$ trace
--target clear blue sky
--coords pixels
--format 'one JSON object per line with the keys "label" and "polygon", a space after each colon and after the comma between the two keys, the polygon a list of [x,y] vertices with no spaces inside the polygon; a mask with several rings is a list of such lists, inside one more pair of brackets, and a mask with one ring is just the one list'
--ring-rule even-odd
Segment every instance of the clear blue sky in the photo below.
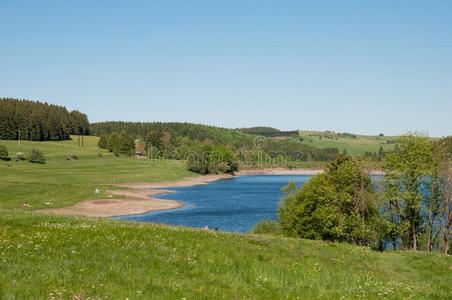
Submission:
{"label": "clear blue sky", "polygon": [[232,127],[267,125],[283,129],[331,130],[373,134],[397,134],[412,130],[421,130],[436,136],[452,134],[452,1],[384,1],[380,0],[334,1],[200,1],[196,0],[166,1],[41,1],[0,0],[0,97],[17,97],[52,102],[87,113],[91,121],[116,120],[141,121],[186,121]]}

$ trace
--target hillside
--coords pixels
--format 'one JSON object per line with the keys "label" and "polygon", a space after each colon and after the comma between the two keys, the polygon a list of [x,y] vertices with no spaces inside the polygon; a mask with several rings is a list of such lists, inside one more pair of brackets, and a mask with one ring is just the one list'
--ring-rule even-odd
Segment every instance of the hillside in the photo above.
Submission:
{"label": "hillside", "polygon": [[347,133],[324,132],[316,131],[304,131],[300,130],[299,132],[300,142],[307,145],[318,148],[326,148],[330,147],[337,148],[341,153],[345,149],[349,155],[362,155],[366,152],[378,153],[381,146],[385,150],[392,150],[398,138],[397,136],[376,136],[358,135]]}
{"label": "hillside", "polygon": [[446,299],[451,297],[450,272],[452,265],[452,258],[435,254],[404,252],[393,252],[380,253],[349,245],[276,237],[209,232],[193,229],[111,221],[39,216],[26,213],[13,213],[3,211],[0,220],[0,299],[13,299],[47,298],[54,299],[253,299],[371,299]]}
{"label": "hillside", "polygon": [[[0,208],[18,209],[25,203],[29,203],[31,209],[46,207],[56,207],[65,206],[83,200],[101,198],[105,197],[105,190],[111,188],[111,184],[119,182],[151,182],[161,180],[174,180],[189,176],[195,176],[195,173],[187,171],[185,165],[180,162],[170,162],[148,163],[148,161],[140,161],[133,157],[122,156],[117,157],[107,151],[99,149],[97,145],[99,137],[84,137],[84,147],[79,147],[77,138],[65,141],[44,142],[22,141],[19,148],[18,141],[0,141],[0,143],[8,148],[10,156],[14,158],[17,152],[26,152],[33,147],[42,150],[47,160],[45,164],[33,164],[26,161],[15,161],[5,162],[0,160]],[[66,160],[69,155],[76,155],[79,160]],[[94,193],[97,188],[100,194]]]}
{"label": "hillside", "polygon": [[162,136],[158,142],[160,151],[166,153],[175,155],[192,151],[197,148],[201,148],[206,145],[218,145],[225,146],[237,153],[241,152],[246,158],[239,157],[244,161],[256,163],[256,157],[261,156],[255,153],[257,151],[266,153],[267,157],[257,163],[262,164],[268,161],[277,160],[279,155],[283,154],[284,158],[284,163],[286,166],[292,163],[302,163],[308,161],[328,161],[334,159],[336,155],[335,149],[325,149],[314,147],[290,140],[280,140],[274,139],[268,136],[261,136],[244,132],[240,130],[217,127],[199,124],[171,122],[131,122],[109,121],[108,122],[92,123],[91,128],[92,134],[100,136],[113,133],[127,132],[137,138],[147,140],[149,136],[157,134]]}

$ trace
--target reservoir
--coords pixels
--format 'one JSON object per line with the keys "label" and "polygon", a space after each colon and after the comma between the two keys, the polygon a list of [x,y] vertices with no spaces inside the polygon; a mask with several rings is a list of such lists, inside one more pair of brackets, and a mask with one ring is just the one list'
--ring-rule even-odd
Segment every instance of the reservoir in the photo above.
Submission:
{"label": "reservoir", "polygon": [[120,217],[120,219],[143,221],[201,228],[207,226],[211,229],[217,228],[222,231],[249,232],[254,225],[265,219],[277,220],[278,205],[283,194],[281,189],[291,181],[295,181],[299,187],[309,180],[310,176],[302,175],[254,175],[252,176],[241,176],[230,179],[216,181],[208,184],[185,187],[168,188],[176,192],[157,196],[153,198],[178,200],[183,202],[184,206],[178,209],[154,212],[138,215]]}

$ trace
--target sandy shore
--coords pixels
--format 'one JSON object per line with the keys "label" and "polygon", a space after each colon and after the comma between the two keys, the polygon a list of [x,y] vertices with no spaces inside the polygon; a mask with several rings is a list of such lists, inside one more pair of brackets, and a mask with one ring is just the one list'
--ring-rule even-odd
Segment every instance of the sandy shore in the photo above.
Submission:
{"label": "sandy shore", "polygon": [[110,217],[127,215],[140,214],[152,211],[174,209],[183,206],[182,202],[174,200],[155,199],[151,196],[154,195],[173,192],[170,190],[161,189],[167,187],[172,187],[189,186],[203,184],[222,179],[232,178],[232,175],[209,175],[205,176],[199,176],[186,178],[178,181],[171,181],[155,183],[144,183],[116,184],[115,186],[126,189],[111,190],[107,191],[109,198],[103,199],[83,201],[68,207],[59,208],[43,209],[36,211],[39,213],[61,215],[83,216],[94,217]]}
{"label": "sandy shore", "polygon": [[271,168],[267,169],[243,169],[235,174],[239,176],[244,175],[306,175],[310,176],[319,174],[324,172],[323,169],[294,169],[274,168]]}
{"label": "sandy shore", "polygon": [[[165,190],[165,188],[197,185],[210,183],[217,180],[233,178],[235,176],[229,175],[208,175],[191,177],[176,181],[168,181],[156,183],[131,183],[115,184],[119,189],[106,191],[109,198],[103,199],[83,201],[68,207],[37,210],[40,213],[62,215],[97,217],[108,217],[141,214],[153,211],[173,209],[183,206],[182,202],[174,200],[160,199],[156,199],[151,196],[166,193],[171,193],[171,190]],[[236,176],[255,175],[315,175],[325,172],[320,169],[286,169],[274,168],[272,169],[246,169],[236,173]],[[380,171],[372,171],[370,175],[385,175]]]}

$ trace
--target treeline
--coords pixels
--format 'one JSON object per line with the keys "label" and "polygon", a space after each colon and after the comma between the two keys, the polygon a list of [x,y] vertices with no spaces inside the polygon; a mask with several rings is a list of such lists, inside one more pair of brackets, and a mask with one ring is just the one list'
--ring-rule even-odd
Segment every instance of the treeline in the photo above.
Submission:
{"label": "treeline", "polygon": [[252,164],[256,164],[257,160],[273,162],[278,160],[293,161],[326,161],[334,159],[338,152],[337,149],[321,149],[288,140],[276,140],[262,136],[251,135],[237,130],[197,124],[187,123],[169,123],[155,122],[151,123],[135,122],[103,122],[91,124],[91,131],[93,135],[104,136],[125,131],[136,139],[142,139],[145,143],[147,153],[151,150],[152,154],[171,159],[186,159],[186,155],[192,151],[202,149],[207,146],[213,148],[217,146],[223,146],[235,153],[240,162],[246,162]]}
{"label": "treeline", "polygon": [[90,135],[90,125],[86,115],[78,111],[68,111],[65,107],[46,103],[8,98],[0,98],[0,139],[9,140],[14,140],[19,139],[36,141],[57,140],[65,140],[69,139],[71,134]]}
{"label": "treeline", "polygon": [[282,131],[275,128],[269,127],[252,127],[250,128],[240,128],[239,130],[242,132],[250,134],[263,136],[270,137],[297,137],[299,136],[298,131],[295,130],[291,131]]}
{"label": "treeline", "polygon": [[398,148],[385,154],[383,164],[386,175],[378,181],[377,187],[373,184],[365,161],[341,155],[327,166],[325,173],[315,176],[299,190],[293,182],[284,189],[285,195],[279,211],[279,223],[272,225],[268,221],[256,227],[255,231],[279,231],[288,236],[350,243],[367,246],[380,250],[389,249],[407,249],[431,251],[435,250],[451,254],[452,216],[452,137],[435,140],[416,135],[407,135],[399,139]]}

